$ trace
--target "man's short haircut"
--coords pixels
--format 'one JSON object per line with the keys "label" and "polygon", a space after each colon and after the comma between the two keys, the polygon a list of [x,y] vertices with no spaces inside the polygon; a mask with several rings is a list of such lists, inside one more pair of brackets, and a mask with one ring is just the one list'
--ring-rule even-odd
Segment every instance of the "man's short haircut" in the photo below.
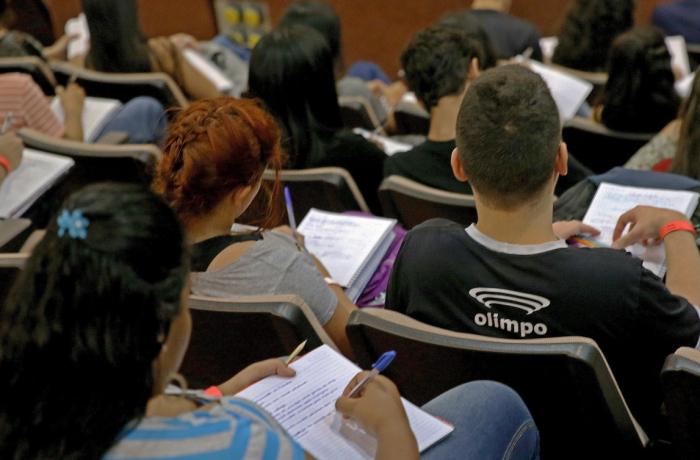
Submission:
{"label": "man's short haircut", "polygon": [[424,104],[427,111],[437,105],[440,98],[447,96],[463,93],[469,72],[470,64],[473,58],[479,58],[480,52],[479,44],[472,39],[464,32],[458,29],[439,26],[432,26],[417,33],[412,39],[401,55],[401,61],[409,87]]}
{"label": "man's short haircut", "polygon": [[488,70],[471,84],[463,100],[457,120],[457,145],[459,157],[471,186],[492,207],[504,210],[516,208],[528,201],[541,191],[554,172],[557,153],[561,138],[561,129],[558,109],[547,86],[540,76],[521,65],[507,65]]}

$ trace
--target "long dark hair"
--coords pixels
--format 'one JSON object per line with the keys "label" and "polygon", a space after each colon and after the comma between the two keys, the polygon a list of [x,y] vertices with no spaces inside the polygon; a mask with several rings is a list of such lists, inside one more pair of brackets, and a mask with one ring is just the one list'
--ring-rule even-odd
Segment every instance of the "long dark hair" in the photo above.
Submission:
{"label": "long dark hair", "polygon": [[632,28],[633,24],[634,0],[578,0],[571,5],[559,35],[559,43],[552,57],[553,63],[577,70],[593,72],[604,71],[612,43],[617,36]]}
{"label": "long dark hair", "polygon": [[189,268],[183,230],[173,212],[161,198],[141,186],[120,184],[98,184],[86,188],[69,198],[63,206],[73,218],[77,209],[89,221],[85,239],[60,236],[56,219],[48,226],[46,236],[36,248],[0,310],[0,428],[0,458],[5,460],[54,459],[99,459],[107,452],[123,429],[143,416],[148,401],[153,395],[154,381],[152,363],[159,354],[172,320],[181,310],[181,295]]}
{"label": "long dark hair", "polygon": [[263,37],[252,51],[249,70],[249,90],[251,95],[260,99],[264,102],[284,130],[283,145],[289,153],[292,168],[308,168],[324,156],[323,145],[342,125],[335,83],[332,55],[328,45],[322,35],[314,29],[302,25],[288,28],[280,28]]}
{"label": "long dark hair", "polygon": [[677,150],[676,154],[668,171],[674,173],[700,180],[700,78],[696,77],[690,95],[684,104],[680,114],[681,122],[680,133]]}
{"label": "long dark hair", "polygon": [[86,58],[86,64],[97,71],[113,73],[147,73],[152,71],[149,48],[140,27],[138,11],[138,4],[136,0],[81,0],[90,31],[90,50]]}
{"label": "long dark hair", "polygon": [[437,23],[439,26],[456,28],[465,32],[470,38],[475,40],[480,44],[479,59],[481,70],[486,70],[495,67],[498,63],[498,55],[493,45],[491,40],[485,31],[479,20],[474,14],[467,10],[445,13]]}
{"label": "long dark hair", "polygon": [[667,124],[677,117],[681,101],[674,88],[675,78],[671,65],[671,57],[665,43],[665,36],[659,29],[649,26],[641,26],[619,36],[613,43],[608,70],[608,79],[603,92],[601,102],[603,106],[601,121],[610,129],[628,132],[658,132]]}

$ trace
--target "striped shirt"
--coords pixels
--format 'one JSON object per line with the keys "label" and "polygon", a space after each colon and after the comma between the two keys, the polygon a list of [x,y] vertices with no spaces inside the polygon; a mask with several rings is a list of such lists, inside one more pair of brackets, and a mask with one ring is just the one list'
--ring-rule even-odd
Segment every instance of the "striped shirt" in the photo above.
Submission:
{"label": "striped shirt", "polygon": [[4,121],[9,113],[13,114],[10,130],[14,131],[24,127],[28,127],[57,138],[63,137],[66,128],[50,109],[48,99],[29,75],[18,73],[0,74],[0,123]]}
{"label": "striped shirt", "polygon": [[103,460],[163,459],[194,460],[303,460],[305,455],[302,449],[271,416],[252,402],[232,397],[220,399],[220,404],[207,411],[196,411],[187,413],[174,418],[158,417],[146,417],[132,430],[125,430],[123,437],[103,458]]}

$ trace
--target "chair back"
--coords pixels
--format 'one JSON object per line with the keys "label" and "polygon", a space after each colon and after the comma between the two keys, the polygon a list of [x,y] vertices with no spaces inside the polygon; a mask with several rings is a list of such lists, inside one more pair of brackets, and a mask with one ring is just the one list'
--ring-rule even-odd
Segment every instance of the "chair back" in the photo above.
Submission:
{"label": "chair back", "polygon": [[457,333],[426,325],[397,312],[377,309],[365,309],[351,313],[346,332],[361,367],[367,368],[386,350],[395,350],[398,356],[383,373],[395,382],[404,397],[416,404],[421,405],[450,389],[463,383],[478,380],[494,380],[510,386],[521,396],[532,414],[541,435],[541,459],[638,458],[649,440],[631,415],[602,353],[594,341],[580,337],[522,340],[499,339],[469,334]]}
{"label": "chair back", "polygon": [[340,96],[338,100],[340,107],[343,126],[348,129],[359,128],[365,129],[373,132],[381,124],[370,103],[366,98],[359,96]]}
{"label": "chair back", "polygon": [[384,179],[379,189],[379,198],[384,216],[397,219],[404,228],[410,229],[430,219],[437,218],[443,218],[451,220],[466,226],[477,221],[477,216],[474,197],[471,195],[459,194],[432,188],[400,176],[393,175]]}
{"label": "chair back", "polygon": [[600,174],[606,172],[616,166],[623,166],[629,158],[654,137],[655,133],[624,133],[611,130],[602,125],[591,120],[575,117],[564,125],[562,135],[564,140],[567,144],[568,150],[584,165],[589,168],[595,173]]}
{"label": "chair back", "polygon": [[180,370],[191,385],[202,388],[222,383],[250,364],[267,359],[289,355],[302,341],[308,340],[304,353],[325,344],[337,349],[308,306],[300,297],[291,295],[252,298],[222,299],[194,296],[190,297],[189,307],[192,318],[192,332],[189,346]]}
{"label": "chair back", "polygon": [[396,134],[403,135],[407,135],[411,134],[427,136],[430,128],[430,117],[429,113],[419,106],[414,104],[402,102],[396,105],[394,112],[394,116],[396,128]]}
{"label": "chair back", "polygon": [[0,73],[8,73],[17,72],[27,74],[31,76],[35,83],[37,83],[45,95],[50,96],[55,95],[55,87],[57,83],[56,79],[48,64],[38,57],[34,56],[28,56],[26,57],[14,57],[0,58]]}
{"label": "chair back", "polygon": [[661,372],[661,380],[664,399],[664,404],[670,428],[673,447],[679,460],[695,460],[700,458],[700,350],[683,347],[667,358]]}
{"label": "chair back", "polygon": [[22,128],[17,133],[24,143],[26,147],[70,157],[75,161],[75,165],[64,178],[58,181],[24,216],[30,217],[38,228],[43,228],[51,216],[58,211],[63,200],[72,193],[87,185],[98,182],[111,181],[150,185],[154,166],[161,153],[155,145],[145,144],[118,145],[92,144],[62,139],[58,139],[29,128]]}
{"label": "chair back", "polygon": [[186,107],[190,104],[187,99],[171,77],[163,73],[134,73],[124,74],[100,72],[79,67],[66,63],[54,63],[51,67],[59,84],[64,85],[75,75],[76,81],[85,91],[89,96],[115,99],[125,102],[139,96],[150,96],[159,101],[166,109],[176,107]]}
{"label": "chair back", "polygon": [[0,220],[0,250],[3,252],[16,252],[22,245],[24,240],[28,237],[31,232],[31,220],[19,218],[8,218]]}
{"label": "chair back", "polygon": [[26,253],[0,253],[0,303],[4,303],[10,290],[21,270],[23,269],[30,254]]}

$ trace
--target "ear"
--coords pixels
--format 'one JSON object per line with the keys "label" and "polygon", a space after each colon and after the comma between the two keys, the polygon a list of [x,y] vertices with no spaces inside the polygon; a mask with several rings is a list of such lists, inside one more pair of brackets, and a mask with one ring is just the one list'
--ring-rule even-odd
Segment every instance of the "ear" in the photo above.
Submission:
{"label": "ear", "polygon": [[469,83],[473,81],[480,76],[481,72],[478,57],[473,57],[470,63],[468,76],[467,80]]}
{"label": "ear", "polygon": [[459,156],[457,147],[452,151],[451,160],[451,165],[455,178],[462,182],[466,182],[468,179],[466,173],[463,168]]}
{"label": "ear", "polygon": [[562,176],[566,176],[568,173],[568,149],[566,143],[561,142],[557,153],[555,165],[555,172]]}

